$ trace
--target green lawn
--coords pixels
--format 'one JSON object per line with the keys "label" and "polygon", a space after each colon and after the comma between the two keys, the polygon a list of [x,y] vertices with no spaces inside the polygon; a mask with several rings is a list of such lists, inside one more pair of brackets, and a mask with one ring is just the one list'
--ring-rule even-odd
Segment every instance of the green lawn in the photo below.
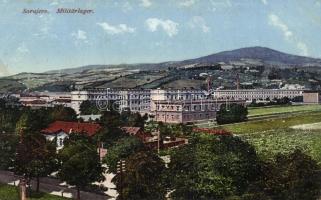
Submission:
{"label": "green lawn", "polygon": [[[9,185],[1,184],[0,185],[0,200],[19,200],[19,192],[17,187]],[[68,200],[68,198],[64,198],[57,196],[44,193],[38,193],[32,192],[32,196],[27,199],[30,200]]]}
{"label": "green lawn", "polygon": [[316,123],[321,121],[321,111],[318,112],[296,113],[296,115],[292,115],[282,118],[274,118],[258,121],[251,121],[243,123],[220,126],[220,127],[228,130],[254,145],[259,155],[264,158],[269,158],[278,153],[283,153],[290,152],[297,148],[301,149],[321,163],[321,130],[302,130],[289,128],[295,125]]}
{"label": "green lawn", "polygon": [[298,112],[317,111],[321,111],[321,105],[295,105],[293,106],[278,106],[264,107],[260,107],[256,108],[250,107],[248,109],[249,113],[249,117],[260,116],[266,115],[270,115],[284,113]]}

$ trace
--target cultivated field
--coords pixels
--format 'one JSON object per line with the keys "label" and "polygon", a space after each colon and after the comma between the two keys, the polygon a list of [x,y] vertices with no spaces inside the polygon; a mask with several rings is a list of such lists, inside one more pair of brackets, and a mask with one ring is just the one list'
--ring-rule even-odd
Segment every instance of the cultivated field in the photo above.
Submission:
{"label": "cultivated field", "polygon": [[[278,153],[284,153],[292,151],[297,148],[301,149],[321,163],[321,115],[320,106],[310,106],[294,107],[293,112],[287,112],[293,108],[281,107],[277,110],[276,108],[265,108],[269,111],[265,111],[260,108],[260,110],[256,110],[256,112],[272,114],[272,110],[276,112],[282,111],[288,115],[273,115],[268,119],[248,121],[249,122],[228,125],[220,126],[220,127],[228,130],[254,145],[259,155],[265,158],[269,158]],[[314,127],[312,130],[311,126]]]}

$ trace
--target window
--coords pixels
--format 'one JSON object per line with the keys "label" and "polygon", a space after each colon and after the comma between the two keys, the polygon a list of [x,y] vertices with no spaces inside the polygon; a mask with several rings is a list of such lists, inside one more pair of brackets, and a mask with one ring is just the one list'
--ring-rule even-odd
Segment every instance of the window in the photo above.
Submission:
{"label": "window", "polygon": [[63,146],[63,138],[59,138],[59,145],[57,146]]}

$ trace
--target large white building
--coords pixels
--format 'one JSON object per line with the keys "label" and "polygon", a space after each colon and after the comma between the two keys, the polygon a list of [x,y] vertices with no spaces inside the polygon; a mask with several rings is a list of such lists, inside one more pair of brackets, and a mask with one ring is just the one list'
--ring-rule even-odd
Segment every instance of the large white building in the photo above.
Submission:
{"label": "large white building", "polygon": [[112,89],[106,88],[108,89],[92,89],[84,91],[71,91],[71,107],[78,113],[80,112],[79,109],[82,102],[87,100],[95,102],[98,108],[98,109],[105,110],[108,108],[108,105],[114,106],[114,108],[118,108],[121,111],[127,109],[129,109],[134,112],[138,112],[142,114],[149,112],[150,108],[150,90],[122,90]]}
{"label": "large white building", "polygon": [[161,121],[171,123],[182,123],[215,118],[217,109],[223,104],[229,104],[234,103],[245,104],[245,101],[262,100],[287,97],[292,98],[300,96],[303,96],[303,90],[264,89],[240,90],[215,90],[210,92],[206,92],[202,90],[177,90],[167,89],[137,90],[97,89],[90,89],[92,90],[80,91],[75,91],[71,92],[71,102],[72,108],[76,110],[79,114],[79,107],[82,102],[87,100],[95,102],[98,108],[102,110],[107,110],[107,104],[112,103],[112,105],[116,105],[115,108],[119,108],[120,111],[128,109],[134,112],[138,112],[142,114],[146,114],[154,115],[156,121]]}
{"label": "large white building", "polygon": [[282,97],[287,97],[291,99],[296,97],[303,96],[304,90],[302,89],[296,89],[292,90],[288,89],[243,89],[241,90],[213,90],[211,91],[211,95],[215,98],[222,99],[226,99],[240,100],[240,99],[249,101],[256,100],[262,100],[271,99],[269,100],[284,98]]}

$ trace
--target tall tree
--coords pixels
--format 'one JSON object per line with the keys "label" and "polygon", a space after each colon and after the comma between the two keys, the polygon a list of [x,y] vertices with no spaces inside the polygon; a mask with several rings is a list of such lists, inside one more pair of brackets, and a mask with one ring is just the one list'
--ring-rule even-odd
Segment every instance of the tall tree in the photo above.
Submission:
{"label": "tall tree", "polygon": [[100,113],[100,111],[97,106],[93,101],[85,100],[87,101],[83,101],[80,105],[80,113],[83,115],[98,114]]}
{"label": "tall tree", "polygon": [[0,133],[0,169],[3,170],[7,170],[13,167],[13,163],[15,158],[17,145],[18,145],[18,136],[15,134],[6,134]]}
{"label": "tall tree", "polygon": [[247,143],[236,137],[230,136],[196,135],[190,140],[190,144],[174,150],[171,156],[171,161],[169,165],[171,174],[171,177],[175,177],[172,181],[172,189],[176,190],[172,194],[172,198],[177,199],[224,199],[231,196],[243,194],[252,182],[256,181],[259,171],[258,158],[253,147]]}
{"label": "tall tree", "polygon": [[119,195],[116,199],[129,199],[133,200],[150,199],[158,200],[165,199],[166,191],[166,183],[164,183],[163,175],[166,169],[163,160],[157,155],[152,152],[140,151],[128,157],[125,162],[125,171],[121,174],[117,174],[112,181],[116,184]]}
{"label": "tall tree", "polygon": [[84,140],[77,142],[71,142],[64,147],[59,153],[59,157],[61,164],[58,174],[61,180],[65,181],[71,185],[75,185],[77,189],[77,199],[80,199],[80,189],[85,187],[96,181],[103,181],[104,179],[103,173],[104,169],[101,165],[99,156],[95,146]]}
{"label": "tall tree", "polygon": [[36,133],[26,133],[21,136],[19,144],[17,148],[16,155],[14,162],[14,170],[15,174],[23,176],[27,179],[28,183],[32,178],[36,178],[37,183],[36,190],[39,191],[40,177],[44,177],[50,174],[57,169],[56,147],[55,147],[54,143],[47,142],[44,136],[40,134]]}
{"label": "tall tree", "polygon": [[274,159],[269,161],[265,162],[263,169],[263,175],[261,179],[261,188],[258,190],[265,191],[266,195],[270,197],[274,200],[294,200],[299,199],[312,200],[320,198],[321,182],[320,167],[315,160],[314,160],[309,156],[305,154],[300,150],[296,150],[289,154],[280,154],[276,155]]}
{"label": "tall tree", "polygon": [[71,108],[62,106],[55,106],[52,110],[50,114],[51,121],[61,120],[62,121],[76,121],[77,119],[77,115],[75,111]]}
{"label": "tall tree", "polygon": [[110,148],[108,150],[108,155],[107,153],[103,161],[103,162],[107,164],[108,168],[109,173],[116,173],[117,166],[117,162],[121,160],[121,159],[125,159],[127,158],[131,155],[135,153],[144,149],[144,144],[138,139],[136,137],[130,136],[131,137],[126,137],[122,139],[121,139]]}

